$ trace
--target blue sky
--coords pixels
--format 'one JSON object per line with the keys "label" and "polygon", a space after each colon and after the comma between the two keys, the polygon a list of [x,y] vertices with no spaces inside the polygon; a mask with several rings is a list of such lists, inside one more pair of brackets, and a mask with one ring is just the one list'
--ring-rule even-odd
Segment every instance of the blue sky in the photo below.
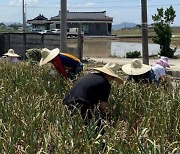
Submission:
{"label": "blue sky", "polygon": [[[113,24],[118,24],[124,22],[132,22],[138,24],[142,23],[141,22],[141,0],[67,0],[68,4],[68,10],[71,11],[84,11],[82,12],[91,11],[106,11],[106,15],[112,17],[113,17]],[[49,18],[57,15],[59,10],[60,10],[60,0],[25,0],[26,5],[27,19],[31,19],[39,15],[39,14],[43,14],[45,17]],[[22,0],[0,0],[0,22],[21,22],[22,24]],[[175,20],[174,25],[180,26],[180,0],[147,0],[148,8],[148,24],[152,23],[152,19],[151,16],[155,14],[157,9],[158,8],[162,7],[165,9],[171,5],[173,6],[176,12],[176,16]]]}

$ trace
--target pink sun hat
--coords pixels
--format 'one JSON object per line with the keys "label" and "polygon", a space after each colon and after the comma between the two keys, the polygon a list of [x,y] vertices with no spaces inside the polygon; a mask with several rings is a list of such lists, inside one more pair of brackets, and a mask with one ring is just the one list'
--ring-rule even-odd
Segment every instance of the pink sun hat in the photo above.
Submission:
{"label": "pink sun hat", "polygon": [[170,68],[170,65],[168,63],[168,57],[164,56],[161,56],[160,59],[155,62],[155,64],[153,64],[153,66],[157,64],[158,64],[165,68],[167,67]]}
{"label": "pink sun hat", "polygon": [[168,57],[164,56],[161,56],[160,59],[166,61],[168,64]]}

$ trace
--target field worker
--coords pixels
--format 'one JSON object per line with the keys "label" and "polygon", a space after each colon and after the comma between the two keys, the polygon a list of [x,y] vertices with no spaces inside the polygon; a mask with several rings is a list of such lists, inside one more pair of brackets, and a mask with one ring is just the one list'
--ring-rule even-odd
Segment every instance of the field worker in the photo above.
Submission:
{"label": "field worker", "polygon": [[[119,67],[118,66],[117,64],[112,63],[108,63],[102,67],[91,69],[94,71],[87,74],[79,79],[72,88],[66,95],[63,101],[63,104],[67,106],[69,110],[73,110],[74,106],[80,109],[81,115],[84,120],[88,120],[92,119],[92,110],[93,112],[95,106],[97,106],[101,112],[104,112],[107,106],[109,96],[111,87],[110,81],[114,80],[118,83],[123,83],[123,80],[115,73]],[[87,117],[86,115],[87,112]],[[87,119],[84,118],[86,117]]]}
{"label": "field worker", "polygon": [[4,56],[7,56],[7,61],[14,63],[19,62],[18,56],[19,57],[21,56],[17,54],[16,54],[14,50],[13,49],[9,49],[7,53],[4,54]]}
{"label": "field worker", "polygon": [[72,55],[67,53],[60,53],[60,52],[58,48],[56,48],[52,50],[46,49],[48,48],[43,48],[41,51],[41,57],[42,55],[39,65],[41,66],[49,62],[51,62],[59,73],[63,76],[63,77],[72,79],[79,73],[83,70],[83,65],[79,59]]}
{"label": "field worker", "polygon": [[160,59],[157,60],[152,66],[152,70],[154,71],[155,77],[156,82],[159,83],[161,81],[164,83],[166,83],[171,86],[172,86],[171,79],[166,75],[166,71],[167,67],[170,68],[169,64],[168,63],[168,57],[162,56],[161,55]]}
{"label": "field worker", "polygon": [[147,84],[148,83],[153,83],[151,82],[155,79],[154,77],[154,73],[152,69],[151,70],[151,66],[143,64],[142,63],[139,59],[133,59],[131,63],[130,64],[126,64],[122,66],[122,68],[123,72],[127,74],[128,75],[127,77],[127,81],[130,80],[132,80],[137,83],[143,83]]}
{"label": "field worker", "polygon": [[26,50],[26,51],[25,55],[28,61],[28,63],[33,64],[37,64],[41,59],[41,49],[34,48],[30,49]]}

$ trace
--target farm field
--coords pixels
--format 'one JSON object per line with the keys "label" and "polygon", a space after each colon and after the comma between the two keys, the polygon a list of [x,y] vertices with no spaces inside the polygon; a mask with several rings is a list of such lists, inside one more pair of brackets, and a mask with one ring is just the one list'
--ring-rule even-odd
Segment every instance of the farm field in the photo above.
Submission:
{"label": "farm field", "polygon": [[[129,154],[136,153],[170,153],[175,154],[180,153],[180,138],[179,134],[180,126],[180,83],[176,81],[177,87],[173,89],[161,85],[157,88],[153,85],[139,85],[130,82],[122,85],[118,85],[113,82],[109,100],[107,113],[108,117],[104,121],[105,134],[101,136],[101,130],[97,131],[95,118],[87,125],[84,124],[78,112],[74,116],[70,116],[70,114],[62,104],[62,100],[64,96],[72,86],[75,81],[62,79],[59,75],[53,77],[48,74],[49,66],[40,67],[36,65],[31,65],[23,62],[17,64],[1,63],[0,66],[0,145],[0,153],[40,153],[86,153],[90,154],[103,153],[108,153],[112,154],[117,153]],[[77,78],[88,72],[94,65],[102,67],[101,63],[93,63],[88,62],[85,66],[83,71]],[[123,77],[125,76],[119,68],[119,75]]]}
{"label": "farm field", "polygon": [[[129,36],[127,35],[132,36],[130,35],[135,36],[140,36],[141,34],[141,29],[135,28],[137,29],[118,30],[111,32],[114,34],[118,36]],[[180,33],[180,28],[178,27],[172,27],[172,35],[179,35]],[[152,28],[148,28],[148,36],[154,36],[155,34],[154,30]]]}
{"label": "farm field", "polygon": [[[134,36],[139,36],[143,35],[141,33],[141,29],[132,29],[130,30],[122,30],[112,31],[112,34],[118,36],[118,37]],[[172,39],[171,44],[173,46],[178,46],[176,47],[180,48],[180,28],[178,27],[179,28],[172,27],[172,36],[171,41]],[[133,38],[118,38],[121,40],[119,41],[128,42],[140,42],[143,40],[140,38],[135,38],[131,37]],[[151,44],[152,42],[152,38],[150,38],[156,34],[154,32],[153,29],[149,28],[148,31],[149,40],[148,40]]]}

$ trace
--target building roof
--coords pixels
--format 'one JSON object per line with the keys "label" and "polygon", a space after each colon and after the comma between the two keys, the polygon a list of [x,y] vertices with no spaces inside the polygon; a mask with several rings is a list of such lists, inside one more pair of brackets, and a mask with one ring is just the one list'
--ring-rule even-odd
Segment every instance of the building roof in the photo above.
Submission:
{"label": "building roof", "polygon": [[38,16],[33,19],[28,20],[27,23],[34,24],[34,23],[43,24],[49,24],[52,22],[47,19],[49,18],[44,17],[44,15],[43,14],[39,14]]}
{"label": "building roof", "polygon": [[[100,23],[104,23],[104,22],[108,23],[112,23],[113,19],[112,17],[106,16],[106,11],[98,12],[71,12],[67,11],[67,22],[74,23],[79,23],[77,22],[86,23],[93,23],[91,22]],[[59,23],[61,18],[61,13],[59,10],[59,15],[53,17],[52,16],[50,20],[49,20],[41,14],[33,19],[28,20],[27,23],[32,24],[40,24],[38,25],[44,24]]]}
{"label": "building roof", "polygon": [[[111,17],[106,16],[106,11],[98,12],[71,12],[67,11],[67,20],[70,21],[111,21],[112,23],[113,18]],[[61,17],[61,11],[58,12],[60,13],[56,16],[50,18],[52,19],[49,20],[54,21],[60,21]]]}
{"label": "building roof", "polygon": [[30,20],[48,20],[48,18],[44,17],[44,15],[43,14],[39,14],[38,16],[33,19]]}

